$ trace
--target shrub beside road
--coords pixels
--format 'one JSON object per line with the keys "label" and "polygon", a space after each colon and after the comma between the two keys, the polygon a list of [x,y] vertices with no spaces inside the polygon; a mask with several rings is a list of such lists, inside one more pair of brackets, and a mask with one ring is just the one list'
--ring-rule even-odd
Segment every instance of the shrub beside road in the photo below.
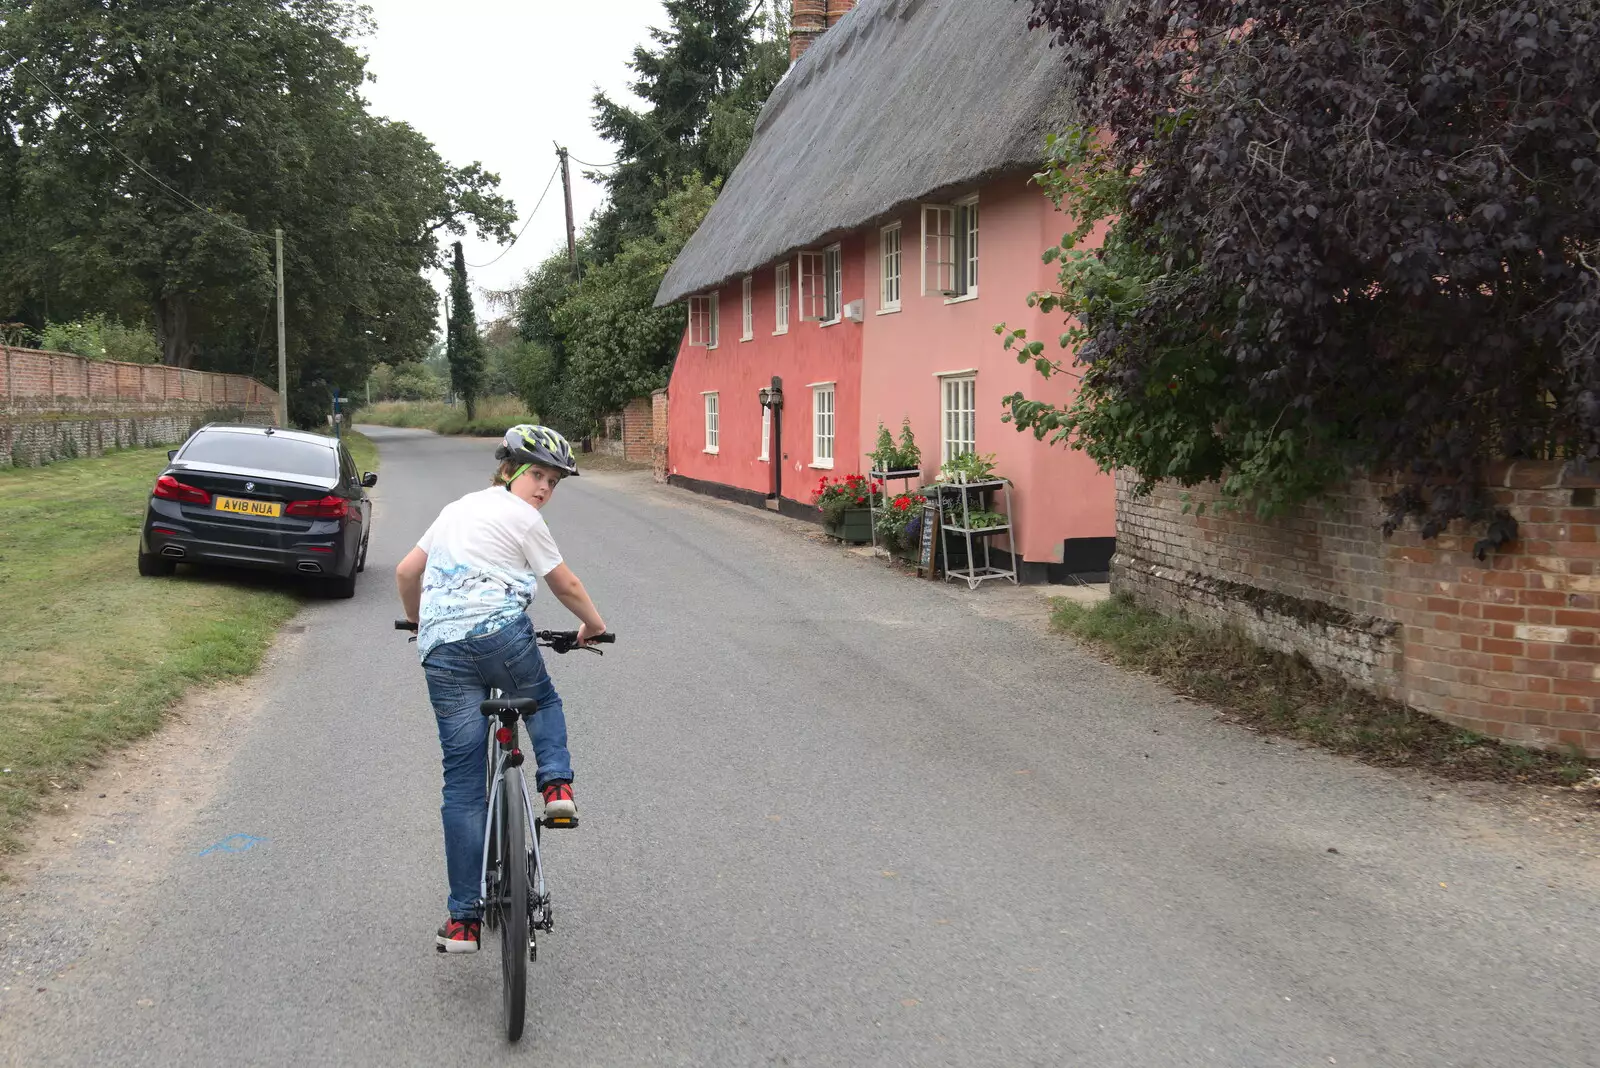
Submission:
{"label": "shrub beside road", "polygon": [[526,406],[514,395],[481,398],[477,405],[477,418],[469,421],[463,404],[452,406],[442,401],[384,401],[359,409],[352,417],[359,422],[387,426],[424,429],[447,435],[467,435],[500,437],[508,427],[521,423],[538,423],[538,418],[526,411]]}

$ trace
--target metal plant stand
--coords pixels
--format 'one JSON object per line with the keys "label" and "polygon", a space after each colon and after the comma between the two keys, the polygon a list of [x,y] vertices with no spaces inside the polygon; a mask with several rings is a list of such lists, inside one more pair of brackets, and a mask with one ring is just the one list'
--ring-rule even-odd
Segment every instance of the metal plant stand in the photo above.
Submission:
{"label": "metal plant stand", "polygon": [[[947,522],[940,527],[945,562],[945,579],[959,578],[965,580],[971,589],[990,579],[1008,579],[1015,585],[1018,581],[1015,565],[1015,547],[1010,521],[1012,510],[1009,480],[992,479],[978,482],[942,483],[932,488],[938,493],[941,515],[960,516],[959,524]],[[998,525],[974,528],[971,522],[971,501],[974,491],[986,498],[995,493],[1003,494],[1006,522]],[[1004,536],[1007,542],[1006,548],[1014,565],[1009,569],[993,566],[990,549],[994,536]],[[951,539],[953,535],[965,549],[965,567],[957,568],[951,566]],[[974,549],[975,539],[984,549],[982,566],[978,564]],[[959,512],[954,508],[946,509],[946,500],[960,500]]]}
{"label": "metal plant stand", "polygon": [[[868,470],[869,480],[881,482],[883,487],[881,491],[882,499],[880,504],[878,494],[869,491],[868,497],[869,507],[869,520],[872,525],[872,543],[875,551],[880,547],[876,520],[878,512],[887,510],[891,496],[888,484],[891,480],[902,482],[902,493],[909,493],[912,489],[909,483],[920,480],[922,476],[920,469],[889,471]],[[885,552],[891,556],[893,552],[884,545]]]}

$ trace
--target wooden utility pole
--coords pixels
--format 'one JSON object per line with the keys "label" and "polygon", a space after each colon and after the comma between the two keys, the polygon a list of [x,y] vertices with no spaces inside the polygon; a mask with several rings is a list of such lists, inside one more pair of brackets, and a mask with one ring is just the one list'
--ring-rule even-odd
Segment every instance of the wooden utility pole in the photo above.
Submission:
{"label": "wooden utility pole", "polygon": [[276,259],[278,370],[278,422],[280,427],[288,428],[288,390],[285,327],[285,305],[283,263],[283,232],[281,228],[275,228]]}
{"label": "wooden utility pole", "polygon": [[559,157],[564,191],[569,262],[574,278],[578,272],[578,266],[575,235],[575,228],[571,187],[568,150],[564,147],[556,145]]}

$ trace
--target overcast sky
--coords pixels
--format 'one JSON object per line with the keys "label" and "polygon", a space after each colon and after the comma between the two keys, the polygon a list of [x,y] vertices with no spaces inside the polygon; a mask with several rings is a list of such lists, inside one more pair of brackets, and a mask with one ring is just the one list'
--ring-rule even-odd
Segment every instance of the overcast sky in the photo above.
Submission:
{"label": "overcast sky", "polygon": [[[615,150],[593,132],[590,99],[597,86],[626,99],[631,73],[625,65],[635,46],[646,41],[649,27],[667,21],[659,0],[367,0],[377,24],[376,35],[359,42],[376,80],[365,88],[374,113],[410,123],[433,142],[446,161],[457,166],[478,161],[501,177],[501,192],[514,200],[522,226],[556,167],[555,141],[566,145],[574,158],[605,164]],[[476,287],[507,288],[566,239],[559,177],[517,245],[491,266],[468,271]],[[573,163],[574,210],[578,228],[602,200],[602,188],[582,178],[583,167]],[[505,248],[478,241],[469,234],[463,246],[468,264],[488,264]],[[488,318],[480,302],[479,322]]]}

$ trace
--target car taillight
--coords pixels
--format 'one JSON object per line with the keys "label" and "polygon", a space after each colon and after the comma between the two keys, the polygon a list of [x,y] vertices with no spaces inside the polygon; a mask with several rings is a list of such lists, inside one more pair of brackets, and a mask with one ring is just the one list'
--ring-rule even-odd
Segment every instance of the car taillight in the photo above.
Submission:
{"label": "car taillight", "polygon": [[207,491],[181,482],[170,475],[162,475],[157,480],[153,493],[154,497],[186,503],[211,504],[211,495]]}
{"label": "car taillight", "polygon": [[320,499],[289,502],[285,508],[285,515],[307,518],[343,518],[348,512],[348,503],[346,499],[330,495]]}

